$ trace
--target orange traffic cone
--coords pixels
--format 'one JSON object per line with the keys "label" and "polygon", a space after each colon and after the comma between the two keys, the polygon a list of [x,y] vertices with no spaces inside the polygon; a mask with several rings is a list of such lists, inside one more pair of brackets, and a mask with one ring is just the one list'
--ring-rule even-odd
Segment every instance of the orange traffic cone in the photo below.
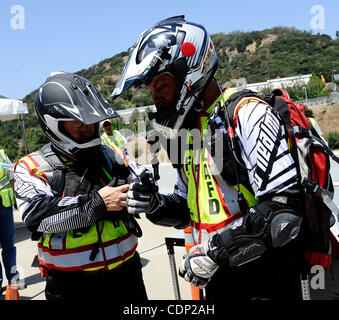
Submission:
{"label": "orange traffic cone", "polygon": [[[185,248],[186,252],[190,250],[192,247],[196,245],[193,240],[192,236],[191,229],[192,228],[188,227],[184,229],[185,243]],[[191,291],[192,300],[201,300],[200,291],[199,287],[197,287],[190,285]]]}
{"label": "orange traffic cone", "polygon": [[7,286],[6,291],[5,300],[20,300],[20,296],[18,290],[18,286],[16,284],[12,284]]}

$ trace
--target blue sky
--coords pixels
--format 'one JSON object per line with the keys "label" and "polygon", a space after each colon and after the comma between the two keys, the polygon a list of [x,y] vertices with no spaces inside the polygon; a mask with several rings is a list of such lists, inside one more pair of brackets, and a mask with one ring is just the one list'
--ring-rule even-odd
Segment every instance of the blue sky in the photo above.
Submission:
{"label": "blue sky", "polygon": [[[167,0],[121,1],[111,0],[0,0],[0,94],[15,99],[20,99],[41,85],[52,71],[61,70],[71,72],[75,72],[93,65],[104,59],[126,50],[138,39],[140,33],[159,20],[178,14],[185,14],[187,20],[203,24],[211,34],[221,32],[228,33],[235,30],[246,31],[261,30],[280,25],[329,35],[334,39],[339,26],[339,0],[287,0],[283,1],[213,0]],[[324,20],[313,20],[319,16],[319,11],[310,12],[313,6],[321,6],[324,11]],[[24,15],[13,9],[17,4],[24,9]],[[315,26],[323,28],[312,29],[311,20],[316,22]],[[318,22],[323,22],[323,27]]]}

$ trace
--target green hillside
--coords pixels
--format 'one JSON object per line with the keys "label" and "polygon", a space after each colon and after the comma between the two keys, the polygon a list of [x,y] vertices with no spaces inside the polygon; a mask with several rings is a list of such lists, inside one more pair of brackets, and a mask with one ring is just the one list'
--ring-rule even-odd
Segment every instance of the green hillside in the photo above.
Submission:
{"label": "green hillside", "polygon": [[[219,58],[219,68],[216,74],[217,81],[228,86],[234,86],[236,79],[245,77],[248,83],[260,82],[279,77],[293,76],[313,73],[319,76],[323,74],[327,82],[331,81],[333,69],[339,70],[339,39],[333,40],[327,35],[318,34],[314,35],[310,32],[297,30],[294,28],[277,27],[260,31],[244,32],[233,32],[228,34],[220,33],[211,35]],[[104,95],[108,99],[115,86],[127,58],[128,52],[126,51],[104,60],[86,69],[76,72],[92,81]],[[147,89],[141,90],[130,90],[114,101],[112,105],[117,109],[123,109],[152,104],[152,97]],[[45,138],[37,128],[38,123],[32,111],[30,115],[25,115],[25,123],[29,145],[29,150],[32,151],[44,142]],[[24,151],[20,135],[14,132],[13,143],[10,147],[16,149],[11,152],[15,159],[23,155]],[[7,149],[7,142],[3,141],[10,131],[6,126],[12,126],[8,123],[0,123],[0,134],[1,144]],[[23,98],[28,105],[31,112],[34,99],[35,92],[32,92]]]}

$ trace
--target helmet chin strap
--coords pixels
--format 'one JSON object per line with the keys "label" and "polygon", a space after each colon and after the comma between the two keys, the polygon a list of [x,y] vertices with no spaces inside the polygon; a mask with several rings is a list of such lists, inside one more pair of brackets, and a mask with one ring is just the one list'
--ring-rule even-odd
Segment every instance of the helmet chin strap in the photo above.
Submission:
{"label": "helmet chin strap", "polygon": [[92,165],[97,165],[99,160],[101,156],[101,145],[96,145],[98,146],[94,146],[87,148],[82,149],[76,148],[72,149],[71,151],[74,156],[78,162],[87,164]]}

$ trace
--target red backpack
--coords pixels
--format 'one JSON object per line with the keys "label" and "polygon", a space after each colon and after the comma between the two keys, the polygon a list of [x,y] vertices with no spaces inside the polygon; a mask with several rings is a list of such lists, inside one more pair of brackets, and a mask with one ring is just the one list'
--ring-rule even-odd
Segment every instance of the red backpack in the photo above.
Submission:
{"label": "red backpack", "polygon": [[325,141],[316,131],[310,123],[309,119],[305,116],[293,102],[287,92],[282,89],[276,89],[271,92],[275,96],[274,108],[280,114],[288,133],[291,153],[297,165],[299,183],[304,191],[307,221],[309,234],[308,235],[308,247],[305,253],[305,257],[308,262],[313,265],[321,265],[326,268],[330,268],[332,255],[338,256],[339,231],[338,224],[339,210],[332,200],[334,189],[330,172],[330,157],[334,160],[339,163],[339,159],[332,152]]}
{"label": "red backpack", "polygon": [[[334,160],[339,163],[339,158],[336,157],[327,145],[326,141],[319,135],[310,123],[309,119],[297,108],[286,91],[282,89],[276,89],[272,91],[270,95],[263,97],[252,91],[245,89],[232,94],[226,101],[226,106],[221,109],[225,112],[220,113],[220,108],[215,109],[209,119],[209,124],[211,128],[217,128],[222,129],[231,142],[234,138],[235,122],[234,111],[238,103],[242,98],[249,97],[259,98],[267,103],[278,112],[285,126],[288,138],[288,142],[291,154],[296,164],[298,175],[298,182],[302,191],[302,195],[305,206],[306,241],[305,259],[312,265],[320,265],[326,268],[331,266],[332,255],[339,256],[339,210],[332,200],[334,189],[330,172],[330,157]],[[237,154],[234,143],[232,142],[232,149],[235,153],[234,158],[241,159]]]}

